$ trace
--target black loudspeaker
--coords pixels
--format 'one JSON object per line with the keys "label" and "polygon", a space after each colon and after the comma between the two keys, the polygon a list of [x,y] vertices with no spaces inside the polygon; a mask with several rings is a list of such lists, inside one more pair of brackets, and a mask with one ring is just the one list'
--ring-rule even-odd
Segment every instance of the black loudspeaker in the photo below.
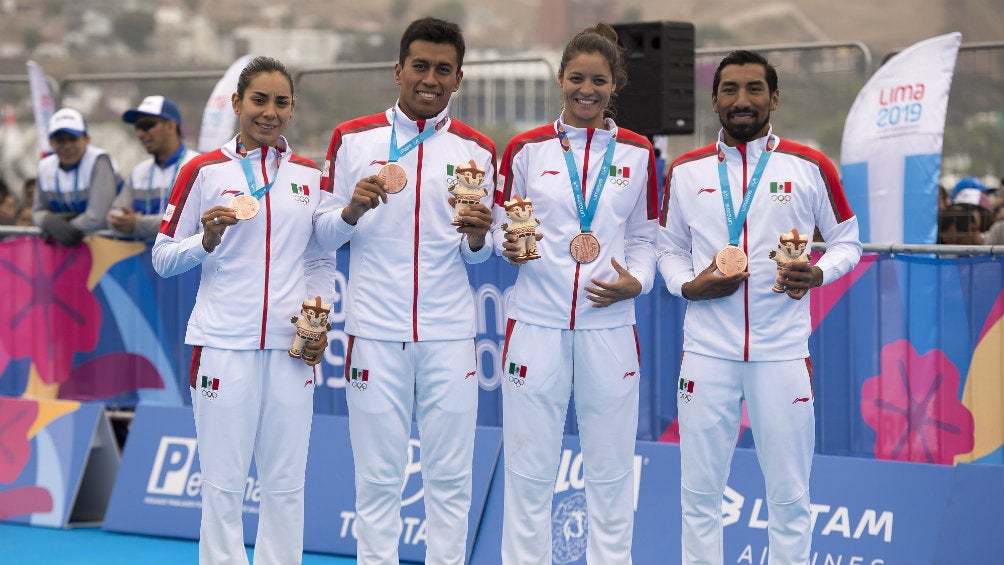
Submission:
{"label": "black loudspeaker", "polygon": [[635,23],[613,24],[620,42],[625,48],[626,65],[629,78],[628,84],[615,98],[617,124],[646,136],[689,134],[694,133],[695,117],[695,29],[692,23],[682,22],[659,21]]}

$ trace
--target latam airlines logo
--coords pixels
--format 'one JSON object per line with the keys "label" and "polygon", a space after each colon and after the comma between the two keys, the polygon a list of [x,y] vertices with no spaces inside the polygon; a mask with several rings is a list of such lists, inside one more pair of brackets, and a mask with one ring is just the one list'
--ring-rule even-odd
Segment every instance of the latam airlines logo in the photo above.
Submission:
{"label": "latam airlines logo", "polygon": [[[893,538],[894,512],[886,510],[866,509],[852,511],[849,507],[815,503],[810,503],[811,529],[815,535],[837,535],[850,539],[860,539],[867,536],[880,539],[886,543],[891,543]],[[754,500],[751,507],[744,512],[746,497],[726,485],[722,504],[723,525],[728,526],[745,521],[747,526],[754,529],[767,529],[767,510],[765,501],[760,498]]]}

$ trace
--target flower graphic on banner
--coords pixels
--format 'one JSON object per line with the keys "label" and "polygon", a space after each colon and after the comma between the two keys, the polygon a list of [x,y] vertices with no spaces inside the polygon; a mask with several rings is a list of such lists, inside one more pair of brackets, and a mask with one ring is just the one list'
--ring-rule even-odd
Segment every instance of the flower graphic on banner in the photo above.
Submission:
{"label": "flower graphic on banner", "polygon": [[0,299],[0,341],[12,359],[30,356],[41,381],[46,384],[60,383],[69,378],[74,353],[92,351],[97,345],[102,317],[100,305],[87,286],[92,264],[91,249],[85,245],[66,247],[45,244],[36,238],[19,238],[0,246],[0,275],[7,279],[7,295]]}
{"label": "flower graphic on banner", "polygon": [[[29,439],[29,431],[35,422],[39,412],[38,403],[10,398],[0,397],[0,484],[8,484],[17,480],[31,455],[31,445]],[[46,489],[32,485],[16,487],[0,492],[0,522],[16,515],[51,511],[53,503],[51,495]]]}
{"label": "flower graphic on banner", "polygon": [[956,366],[939,350],[933,350],[921,357],[908,340],[898,340],[884,347],[881,354],[881,374],[866,380],[862,388],[861,410],[864,421],[876,431],[875,458],[881,459],[943,464],[953,464],[955,455],[971,452],[974,440],[974,420],[972,414],[959,400],[960,379]]}

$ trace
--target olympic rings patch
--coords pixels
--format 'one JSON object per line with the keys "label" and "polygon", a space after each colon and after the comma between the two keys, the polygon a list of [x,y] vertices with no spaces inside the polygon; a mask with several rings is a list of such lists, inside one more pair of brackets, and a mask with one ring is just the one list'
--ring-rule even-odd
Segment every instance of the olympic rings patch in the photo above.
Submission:
{"label": "olympic rings patch", "polygon": [[772,194],[771,199],[776,202],[781,204],[791,202],[791,194]]}
{"label": "olympic rings patch", "polygon": [[368,382],[353,381],[351,384],[356,390],[363,391],[367,389],[368,387]]}
{"label": "olympic rings patch", "polygon": [[624,178],[611,178],[607,181],[615,186],[626,187],[630,185],[630,179]]}
{"label": "olympic rings patch", "polygon": [[202,389],[202,393],[203,397],[212,400],[212,399],[216,399],[218,396],[218,392],[213,390],[207,389]]}
{"label": "olympic rings patch", "polygon": [[513,386],[518,387],[523,386],[525,379],[514,375],[510,375],[508,380]]}

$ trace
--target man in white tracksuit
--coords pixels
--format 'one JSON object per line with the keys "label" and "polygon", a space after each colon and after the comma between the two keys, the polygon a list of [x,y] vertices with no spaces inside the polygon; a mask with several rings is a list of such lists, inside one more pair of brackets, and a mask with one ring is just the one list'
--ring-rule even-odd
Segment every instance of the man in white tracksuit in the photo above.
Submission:
{"label": "man in white tracksuit", "polygon": [[[671,293],[688,299],[678,399],[681,456],[682,544],[684,565],[724,564],[721,503],[740,424],[742,400],[746,402],[759,460],[766,480],[770,565],[808,565],[811,545],[809,478],[815,440],[811,365],[807,356],[810,330],[809,299],[795,299],[809,289],[835,280],[855,267],[861,255],[857,221],[849,207],[835,167],[822,153],[774,135],[768,121],[779,100],[776,71],[760,54],[738,50],[725,57],[715,74],[712,104],[723,125],[717,142],[678,157],[671,167],[659,247],[659,269]],[[812,234],[817,226],[828,249],[816,263],[792,262],[780,266],[772,257],[784,234]],[[771,290],[776,282],[782,292]]]}
{"label": "man in white tracksuit", "polygon": [[334,226],[318,227],[320,233],[350,242],[349,288],[345,296],[345,330],[350,336],[345,364],[350,431],[356,473],[357,559],[360,564],[398,565],[401,495],[414,404],[422,443],[422,471],[428,529],[426,563],[440,565],[465,562],[478,391],[475,345],[475,306],[465,264],[483,262],[493,252],[488,232],[491,223],[490,196],[461,214],[461,227],[452,226],[454,210],[450,200],[449,183],[458,182],[457,169],[474,166],[484,173],[481,188],[488,194],[494,193],[495,149],[492,140],[448,115],[449,98],[461,85],[464,44],[459,25],[431,18],[414,21],[403,34],[395,78],[401,89],[397,105],[383,112],[339,124],[332,137],[325,167],[326,185],[332,189],[339,220]]}

